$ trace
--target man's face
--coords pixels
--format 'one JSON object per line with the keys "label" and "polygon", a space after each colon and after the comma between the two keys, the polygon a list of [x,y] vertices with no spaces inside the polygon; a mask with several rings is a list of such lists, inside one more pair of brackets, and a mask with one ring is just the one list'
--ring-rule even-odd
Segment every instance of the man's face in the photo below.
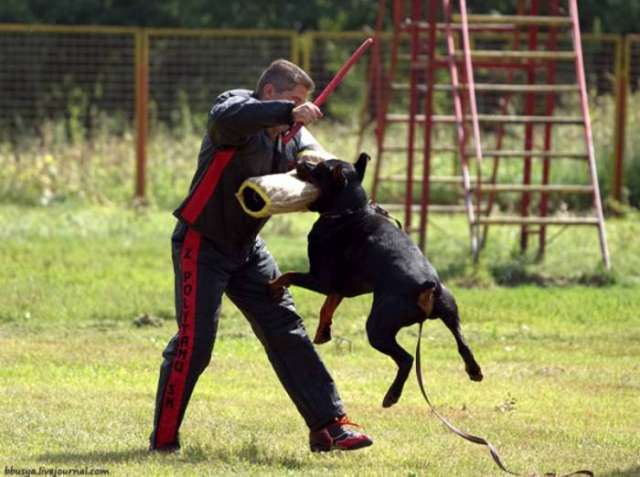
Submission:
{"label": "man's face", "polygon": [[306,102],[310,91],[302,85],[296,85],[293,89],[280,92],[277,92],[273,85],[269,84],[266,84],[263,89],[263,99],[268,100],[289,100],[294,102],[296,107]]}
{"label": "man's face", "polygon": [[[308,100],[309,90],[302,85],[296,85],[293,89],[277,92],[272,84],[269,83],[264,86],[263,90],[262,99],[267,100],[289,100],[294,102],[295,106],[298,106],[304,103]],[[273,137],[285,132],[289,129],[288,125],[273,127],[269,129],[269,134]]]}

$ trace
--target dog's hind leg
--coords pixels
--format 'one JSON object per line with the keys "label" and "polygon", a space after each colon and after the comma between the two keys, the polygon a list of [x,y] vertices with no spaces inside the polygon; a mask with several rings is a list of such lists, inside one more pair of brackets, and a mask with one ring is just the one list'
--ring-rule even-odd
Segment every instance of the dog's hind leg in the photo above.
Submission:
{"label": "dog's hind leg", "polygon": [[442,286],[440,294],[436,294],[433,307],[432,316],[440,318],[451,332],[456,340],[458,351],[465,363],[465,369],[470,379],[476,381],[481,381],[483,377],[482,371],[473,354],[466,342],[461,332],[458,308],[455,299],[448,289]]}
{"label": "dog's hind leg", "polygon": [[403,308],[403,303],[398,304],[393,301],[382,306],[378,306],[374,303],[372,311],[367,321],[366,329],[370,344],[377,350],[391,357],[398,367],[396,377],[387,392],[383,400],[382,406],[387,408],[395,404],[399,399],[402,393],[403,387],[411,370],[413,362],[413,357],[397,343],[396,336],[401,327],[401,321],[397,317],[398,310]]}
{"label": "dog's hind leg", "polygon": [[343,297],[337,294],[329,294],[327,297],[320,311],[320,319],[316,333],[313,342],[316,344],[322,344],[331,340],[331,334],[332,318],[335,311],[341,302]]}

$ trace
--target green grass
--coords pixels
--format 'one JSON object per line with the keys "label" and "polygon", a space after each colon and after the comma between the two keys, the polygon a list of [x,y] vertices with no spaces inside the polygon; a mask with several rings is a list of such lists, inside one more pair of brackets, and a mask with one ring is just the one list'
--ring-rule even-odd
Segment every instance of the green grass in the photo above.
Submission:
{"label": "green grass", "polygon": [[[27,205],[62,203],[110,205],[126,205],[130,201],[135,175],[135,134],[123,118],[103,115],[96,118],[94,128],[86,131],[77,120],[42,121],[35,135],[0,136],[0,203],[17,203]],[[147,148],[147,198],[155,207],[172,208],[180,201],[191,180],[206,118],[206,111],[193,111],[182,107],[174,112],[179,119],[170,130],[165,124],[153,122]],[[342,102],[341,110],[348,110],[348,114],[335,110],[342,123],[332,119],[314,124],[310,129],[322,144],[342,158],[350,160],[357,156],[358,100],[362,87],[354,94],[351,86],[336,93],[352,100],[332,102],[333,109]],[[603,198],[610,195],[614,166],[615,140],[613,118],[615,102],[612,96],[594,96],[590,102],[599,180]],[[635,134],[627,134],[623,182],[623,203],[640,207],[640,142]],[[589,182],[586,165],[572,161],[553,161],[550,183],[585,184]],[[553,142],[555,151],[584,152],[582,128],[564,127],[555,131]],[[567,206],[571,210],[584,210],[591,206],[590,196],[582,194],[562,195],[551,194],[550,198],[552,211]],[[381,171],[382,177],[406,173],[406,154],[386,152]],[[502,160],[497,181],[507,183],[520,183],[522,179],[522,161]],[[432,175],[451,175],[456,157],[442,153],[432,157]],[[403,200],[404,183],[381,183],[379,193],[379,201]],[[456,202],[455,188],[433,183],[431,198],[434,202]],[[629,96],[628,131],[636,130],[640,117],[640,93]],[[386,145],[402,145],[406,141],[407,131],[404,125],[388,125]],[[522,149],[522,126],[507,127],[504,149]],[[434,129],[433,146],[451,146],[451,129],[447,127]],[[361,149],[375,156],[376,144],[373,127],[365,129]],[[499,194],[495,200],[502,211],[513,209],[520,195]],[[490,150],[496,139],[494,133],[487,129],[483,134],[483,145]],[[534,161],[532,168],[532,182],[539,182],[542,172],[541,161]],[[575,102],[570,101],[563,104],[563,110],[568,115],[575,114],[580,106]],[[483,177],[488,181],[493,167],[492,158],[483,161]],[[422,166],[418,158],[414,171],[415,177],[420,177]],[[416,185],[415,194],[417,201],[421,190]],[[421,138],[419,134],[415,147],[420,148]],[[450,105],[440,112],[450,114]],[[471,177],[476,176],[471,162]]]}
{"label": "green grass", "polygon": [[[152,418],[157,373],[165,343],[175,331],[169,239],[173,221],[168,212],[100,207],[68,207],[33,208],[0,206],[0,386],[0,467],[107,468],[111,475],[251,475],[500,476],[485,450],[447,432],[427,410],[412,375],[397,406],[386,411],[379,405],[396,369],[389,359],[370,348],[363,329],[371,297],[348,300],[339,308],[333,330],[338,340],[318,348],[336,381],[351,417],[376,439],[372,448],[354,453],[314,455],[307,450],[305,426],[277,381],[259,343],[238,311],[225,301],[213,362],[199,381],[182,428],[184,451],[178,456],[148,455],[146,449]],[[551,246],[545,262],[515,258],[515,232],[496,228],[477,271],[469,263],[465,222],[453,218],[432,224],[429,255],[455,292],[462,312],[463,329],[487,377],[481,384],[466,379],[451,336],[440,322],[428,322],[422,352],[427,386],[434,402],[455,424],[495,443],[509,468],[526,474],[591,468],[599,476],[640,476],[640,268],[639,221],[634,217],[607,223],[615,271],[601,271],[594,231],[562,234]],[[306,233],[314,216],[283,217],[271,222],[263,235],[283,269],[303,269],[306,265]],[[322,296],[294,288],[295,301],[311,332],[315,329]],[[132,320],[145,313],[162,318],[160,327],[135,327]],[[417,328],[402,330],[400,342],[414,354]],[[507,281],[524,284],[517,287],[496,286]]]}

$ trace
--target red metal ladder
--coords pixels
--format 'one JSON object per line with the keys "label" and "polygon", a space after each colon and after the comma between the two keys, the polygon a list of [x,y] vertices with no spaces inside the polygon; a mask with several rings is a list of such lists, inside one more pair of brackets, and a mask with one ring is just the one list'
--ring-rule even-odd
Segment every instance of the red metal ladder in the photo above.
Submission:
{"label": "red metal ladder", "polygon": [[[402,20],[404,2],[395,0],[394,5],[394,28],[387,91],[393,88],[397,66],[400,35],[408,31],[411,35],[411,71],[409,84],[401,87],[410,92],[409,115],[388,114],[390,94],[380,95],[377,119],[378,158],[372,194],[374,198],[381,180],[380,173],[383,153],[390,149],[385,144],[385,127],[396,120],[408,123],[406,191],[404,208],[406,228],[411,231],[411,213],[417,209],[420,213],[420,244],[424,247],[426,236],[426,222],[429,211],[436,208],[430,203],[429,184],[442,181],[463,186],[464,208],[469,222],[472,254],[476,260],[490,225],[519,225],[521,229],[521,250],[527,249],[529,234],[539,234],[539,253],[544,254],[547,226],[594,225],[598,227],[601,252],[606,268],[610,266],[592,139],[576,0],[568,0],[569,15],[561,15],[560,0],[548,0],[548,15],[539,15],[539,0],[529,0],[527,9],[524,0],[518,0],[518,15],[468,15],[465,0],[459,0],[459,14],[453,15],[453,0],[442,0],[443,23],[437,23],[437,0],[429,0],[429,18],[422,18],[422,1],[412,1],[410,21]],[[446,122],[455,126],[461,176],[431,177],[430,172],[431,154],[451,148],[431,148],[432,125]],[[549,216],[549,194],[591,194],[594,212],[588,217]],[[551,161],[566,159],[587,162],[590,184],[549,184]],[[579,125],[584,131],[585,153],[561,152],[552,150],[552,127]],[[471,32],[510,31],[514,34],[512,50],[473,49]],[[418,122],[424,124],[422,192],[419,205],[415,207],[413,190],[414,141]],[[496,195],[504,192],[521,193],[519,216],[491,215]],[[496,183],[498,167],[501,159],[510,160],[523,159],[522,184]],[[577,116],[558,116],[553,114],[559,93],[579,93],[581,114]],[[506,95],[500,114],[479,114],[476,93]],[[514,124],[524,125],[523,150],[502,149],[504,126]],[[508,80],[500,85],[490,82],[475,84],[474,68],[505,69],[509,71]],[[447,91],[452,95],[454,115],[433,114],[433,91]],[[576,83],[556,85],[556,64],[559,60],[575,64]],[[483,150],[481,132],[491,125],[497,127],[495,148]],[[524,112],[519,114],[506,114],[508,101],[513,95],[524,95]],[[571,32],[573,50],[557,50],[558,34],[563,27]],[[433,84],[434,72],[441,67],[448,68],[451,84]],[[532,162],[534,158],[542,159],[542,178],[539,184],[532,183]],[[444,58],[437,56],[436,41],[439,32],[444,32],[447,52]],[[493,166],[489,181],[482,179],[484,157],[493,157]],[[544,127],[544,146],[535,147],[535,128]],[[541,193],[536,216],[531,214],[531,194]],[[513,70],[527,74],[527,83],[513,83]],[[545,50],[538,49],[540,28],[547,28]],[[536,113],[536,100],[542,94],[544,98],[544,114]],[[419,91],[424,94],[424,114],[417,114]],[[420,38],[420,31],[429,33],[425,51]],[[527,50],[519,49],[522,35],[527,38]],[[545,72],[545,84],[535,83],[541,71]],[[485,228],[480,241],[480,226]],[[471,177],[473,166],[475,170],[474,182]],[[422,58],[425,68],[418,67]],[[384,89],[379,81],[377,91]],[[382,6],[378,14],[385,14]]]}
{"label": "red metal ladder", "polygon": [[[445,24],[428,21],[439,13],[439,0],[392,0],[392,21],[393,29],[388,74],[383,82],[382,77],[382,62],[380,58],[380,31],[387,4],[386,0],[379,0],[377,27],[377,40],[372,57],[372,74],[375,78],[377,155],[371,199],[376,200],[381,183],[387,182],[404,184],[404,204],[384,204],[388,210],[404,210],[404,227],[409,232],[418,231],[420,247],[425,248],[428,213],[448,213],[463,212],[467,209],[462,205],[433,204],[430,199],[431,183],[460,187],[461,176],[431,176],[431,158],[433,153],[452,153],[457,150],[453,144],[442,147],[432,147],[432,125],[442,121],[442,116],[434,114],[433,101],[434,91],[446,85],[433,86],[435,73],[438,69],[446,70],[449,66],[443,57],[436,58],[436,41]],[[406,153],[405,173],[382,176],[383,155]],[[406,124],[406,142],[389,145],[387,130],[390,124]],[[406,113],[388,112],[394,94],[407,92],[409,99]],[[422,151],[422,177],[416,177],[416,155]],[[408,71],[408,78],[404,83],[397,73],[403,64]],[[409,53],[400,53],[402,40],[409,38]],[[421,184],[420,201],[414,198],[414,184]],[[419,226],[413,227],[413,217],[415,213],[419,213]],[[422,145],[417,144],[419,133],[422,133]]]}

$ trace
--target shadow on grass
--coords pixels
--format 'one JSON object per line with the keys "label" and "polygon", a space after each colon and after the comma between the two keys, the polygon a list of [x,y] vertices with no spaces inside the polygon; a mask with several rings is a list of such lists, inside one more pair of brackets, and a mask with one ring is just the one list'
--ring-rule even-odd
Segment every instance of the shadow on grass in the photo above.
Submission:
{"label": "shadow on grass", "polygon": [[640,477],[640,465],[635,467],[626,469],[627,470],[615,470],[608,473],[599,475],[599,477]]}
{"label": "shadow on grass", "polygon": [[38,456],[38,461],[50,463],[64,464],[109,463],[120,463],[130,461],[138,461],[143,460],[152,456],[145,447],[138,449],[131,449],[116,451],[107,450],[101,451],[97,450],[84,452],[70,452],[48,453],[42,454]]}
{"label": "shadow on grass", "polygon": [[39,462],[58,464],[120,464],[130,462],[139,462],[160,457],[169,461],[196,463],[207,461],[230,463],[244,462],[261,466],[280,466],[287,469],[299,469],[309,464],[295,455],[287,453],[282,453],[260,446],[254,438],[236,447],[217,447],[212,449],[207,447],[193,446],[186,447],[176,454],[165,454],[151,453],[145,448],[131,449],[116,451],[105,450],[101,451],[45,453],[37,457]]}
{"label": "shadow on grass", "polygon": [[238,462],[239,461],[262,466],[281,466],[287,469],[300,469],[309,464],[292,454],[276,452],[272,450],[264,448],[257,443],[255,437],[252,437],[250,441],[244,443],[238,447],[228,448],[218,448],[211,452],[210,457],[216,460],[228,463]]}
{"label": "shadow on grass", "polygon": [[617,281],[617,277],[614,273],[603,268],[590,272],[583,272],[579,274],[563,276],[547,274],[531,270],[530,266],[535,262],[531,262],[526,259],[515,259],[507,262],[494,264],[489,267],[490,274],[497,285],[511,287],[523,285],[534,285],[542,287],[550,286],[556,287],[580,285],[594,287],[603,287],[615,285]]}

